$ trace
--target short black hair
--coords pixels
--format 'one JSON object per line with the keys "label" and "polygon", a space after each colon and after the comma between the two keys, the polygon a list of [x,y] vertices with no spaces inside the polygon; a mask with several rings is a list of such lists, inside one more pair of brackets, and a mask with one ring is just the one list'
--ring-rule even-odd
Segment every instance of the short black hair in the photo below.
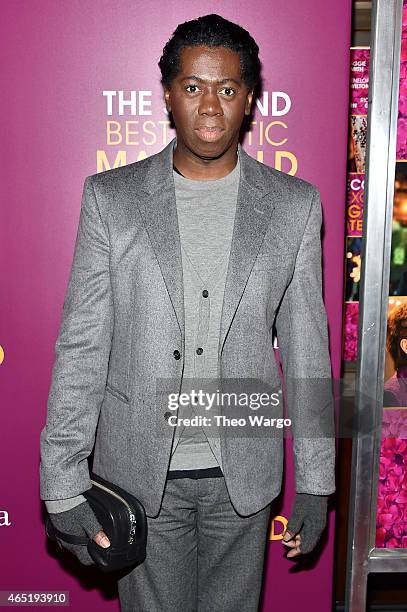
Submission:
{"label": "short black hair", "polygon": [[259,47],[249,32],[239,25],[225,19],[221,16],[216,14],[209,14],[178,25],[171,38],[164,47],[162,55],[158,63],[161,73],[161,82],[163,86],[169,89],[173,80],[180,71],[180,52],[185,47],[193,46],[226,47],[238,53],[240,57],[241,77],[248,88],[255,90],[260,82],[261,63],[258,55]]}

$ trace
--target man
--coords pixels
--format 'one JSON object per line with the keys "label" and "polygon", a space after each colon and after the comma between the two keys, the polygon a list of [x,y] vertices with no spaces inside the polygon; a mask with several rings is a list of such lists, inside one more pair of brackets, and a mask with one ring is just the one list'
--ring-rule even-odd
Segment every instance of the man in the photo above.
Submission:
{"label": "man", "polygon": [[[65,302],[48,405],[47,424],[41,435],[41,493],[56,527],[65,532],[87,535],[103,547],[110,543],[81,493],[91,487],[87,460],[94,445],[94,472],[134,494],[144,504],[148,518],[147,560],[118,581],[121,610],[157,612],[185,610],[254,611],[258,607],[271,501],[281,492],[284,444],[281,435],[239,435],[222,426],[215,437],[204,425],[171,427],[173,411],[161,407],[159,389],[171,380],[173,390],[187,389],[196,399],[197,382],[259,381],[277,387],[281,386],[272,344],[272,327],[275,322],[285,379],[288,409],[293,423],[296,478],[296,497],[285,537],[289,559],[313,549],[326,524],[327,496],[334,492],[334,438],[324,435],[322,421],[332,423],[332,402],[319,403],[314,392],[317,380],[329,385],[330,371],[326,315],[321,294],[321,208],[318,190],[312,184],[256,162],[241,148],[239,137],[244,119],[249,116],[260,77],[258,46],[247,31],[215,14],[178,25],[159,62],[166,106],[176,126],[176,137],[161,152],[136,163],[86,178],[75,254]],[[65,544],[85,564],[92,563],[85,549]],[[281,401],[274,414],[282,415]]]}

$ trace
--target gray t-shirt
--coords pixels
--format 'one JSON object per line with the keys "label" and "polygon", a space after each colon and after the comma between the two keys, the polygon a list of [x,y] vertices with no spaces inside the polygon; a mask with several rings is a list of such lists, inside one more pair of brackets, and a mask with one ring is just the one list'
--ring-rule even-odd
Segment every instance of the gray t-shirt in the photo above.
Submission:
{"label": "gray t-shirt", "polygon": [[[235,216],[240,175],[240,160],[227,176],[214,180],[195,180],[186,178],[173,171],[182,256],[185,321],[185,360],[183,385],[181,391],[189,393],[201,389],[211,392],[217,390],[212,386],[205,387],[205,379],[215,382],[219,375],[218,352],[221,312]],[[173,470],[206,468],[221,465],[221,459],[218,434],[213,419],[210,427],[193,426],[177,427],[169,469]],[[192,406],[180,407],[177,416],[188,417],[200,413],[210,417],[211,413],[204,410],[194,411]]]}

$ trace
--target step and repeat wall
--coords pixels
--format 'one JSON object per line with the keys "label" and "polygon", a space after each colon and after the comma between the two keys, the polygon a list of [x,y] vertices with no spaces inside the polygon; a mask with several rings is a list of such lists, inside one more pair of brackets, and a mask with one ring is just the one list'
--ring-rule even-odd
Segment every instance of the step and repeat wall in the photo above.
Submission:
{"label": "step and repeat wall", "polygon": [[[44,425],[54,352],[73,251],[85,176],[140,159],[160,151],[173,136],[165,109],[157,63],[165,43],[179,23],[213,12],[244,26],[258,42],[263,68],[263,86],[250,130],[242,144],[248,153],[261,162],[313,182],[321,191],[323,210],[324,297],[328,315],[333,376],[339,379],[342,347],[343,263],[348,133],[350,16],[351,0],[303,2],[299,0],[258,0],[246,5],[233,0],[200,2],[122,0],[117,2],[24,0],[3,4],[1,43],[4,47],[2,113],[1,175],[3,198],[1,277],[3,290],[0,305],[1,444],[0,541],[3,562],[0,572],[0,591],[69,591],[71,610],[119,610],[115,583],[92,568],[79,567],[74,559],[62,558],[45,538],[43,508],[39,498],[39,434]],[[286,439],[286,472],[284,489],[273,514],[264,580],[263,610],[297,611],[299,593],[302,603],[322,612],[331,609],[334,532],[334,511],[330,512],[327,536],[313,563],[296,564],[285,558],[286,549],[280,541],[295,497],[291,441]],[[360,139],[356,136],[354,153],[357,181],[363,176],[359,159]],[[361,112],[355,113],[354,134],[362,131]]]}

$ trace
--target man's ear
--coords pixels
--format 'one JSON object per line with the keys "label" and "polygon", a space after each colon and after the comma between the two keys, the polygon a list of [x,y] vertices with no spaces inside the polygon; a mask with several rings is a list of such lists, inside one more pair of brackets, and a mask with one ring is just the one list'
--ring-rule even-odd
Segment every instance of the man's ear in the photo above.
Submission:
{"label": "man's ear", "polygon": [[246,99],[245,110],[245,115],[249,115],[251,111],[251,108],[253,100],[254,90],[252,89],[248,91]]}
{"label": "man's ear", "polygon": [[168,111],[169,114],[171,111],[171,90],[167,88],[164,88],[164,97],[167,111]]}

